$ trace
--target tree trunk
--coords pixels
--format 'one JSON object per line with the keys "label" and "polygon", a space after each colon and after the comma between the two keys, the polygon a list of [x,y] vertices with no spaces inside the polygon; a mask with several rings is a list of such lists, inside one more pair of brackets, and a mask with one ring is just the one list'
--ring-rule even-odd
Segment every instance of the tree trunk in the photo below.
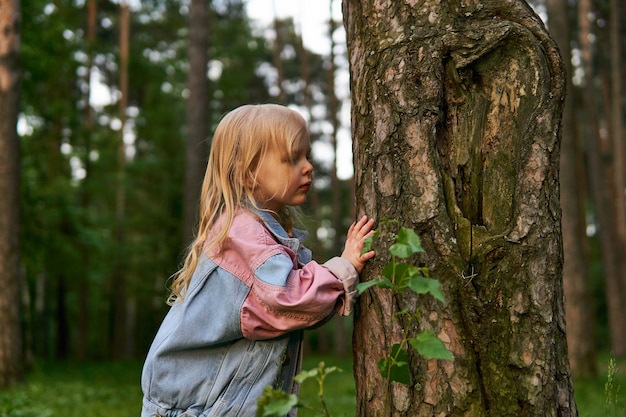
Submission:
{"label": "tree trunk", "polygon": [[590,18],[592,11],[591,0],[579,0],[578,5],[579,35],[582,63],[585,75],[584,84],[585,91],[583,104],[587,118],[586,147],[588,155],[589,176],[596,224],[598,229],[606,291],[609,327],[611,335],[611,349],[613,354],[618,357],[626,356],[626,335],[624,318],[624,289],[622,278],[618,273],[617,262],[618,254],[615,250],[614,244],[615,240],[614,217],[610,186],[611,180],[610,168],[607,161],[607,144],[600,134],[597,93],[594,87],[594,79],[595,75],[592,50],[590,40],[592,35]]}
{"label": "tree trunk", "polygon": [[[610,55],[610,88],[610,129],[612,145],[614,211],[615,215],[615,239],[614,244],[616,256],[616,265],[617,275],[621,281],[622,293],[622,306],[626,296],[626,249],[626,194],[624,164],[624,146],[623,111],[622,62],[621,55],[622,51],[620,34],[621,30],[620,23],[622,15],[620,11],[620,0],[610,0],[610,19],[609,23]],[[626,350],[622,352],[622,356],[626,355]]]}
{"label": "tree trunk", "polygon": [[54,324],[55,322],[55,359],[60,361],[67,360],[70,355],[70,328],[68,320],[67,301],[68,288],[66,284],[66,279],[65,275],[61,274],[57,277],[57,285],[55,295],[55,301],[56,307]]}
{"label": "tree trunk", "polygon": [[283,40],[282,40],[280,23],[276,11],[276,6],[274,1],[272,1],[273,13],[274,18],[273,19],[274,39],[272,51],[273,63],[277,71],[277,78],[276,82],[278,90],[278,104],[287,105],[287,99],[284,82],[284,70],[281,55],[283,51]]}
{"label": "tree trunk", "polygon": [[[361,296],[355,324],[355,366],[358,416],[577,416],[567,359],[561,274],[562,257],[558,184],[559,128],[564,90],[564,71],[556,47],[537,16],[524,1],[437,1],[346,0],[343,5],[350,63],[357,212],[394,220],[420,234],[431,276],[440,280],[446,299],[445,305],[428,296],[392,295],[376,288]],[[434,331],[456,358],[454,362],[427,360],[410,353],[408,363],[412,381],[410,386],[382,380],[376,364],[407,331],[411,336],[425,328]],[[389,259],[386,241],[376,244],[377,256],[363,274],[364,280],[378,276]],[[420,308],[420,325],[409,328],[391,318],[396,310]],[[388,386],[391,397],[384,398]]]}
{"label": "tree trunk", "polygon": [[[330,18],[329,19],[329,32],[330,48],[328,68],[328,119],[331,125],[331,144],[333,151],[333,161],[330,172],[331,182],[332,208],[332,226],[335,231],[333,238],[332,253],[341,253],[342,245],[342,236],[344,212],[342,204],[344,200],[341,195],[341,184],[337,175],[338,150],[337,139],[340,125],[339,116],[341,104],[337,96],[335,84],[335,80],[337,69],[335,58],[335,48],[336,44],[333,37],[338,25],[332,15],[333,9],[333,1],[330,0],[329,5]],[[336,356],[345,357],[346,353],[345,324],[345,318],[338,316],[335,319],[334,346]]]}
{"label": "tree trunk", "polygon": [[[83,98],[85,102],[84,124],[84,152],[87,156],[84,160],[85,177],[82,183],[80,195],[81,207],[84,213],[88,213],[91,203],[91,189],[90,185],[92,172],[90,155],[91,149],[91,140],[93,132],[93,110],[89,101],[92,88],[91,79],[91,74],[93,67],[97,25],[97,0],[88,0],[87,5],[87,40],[89,47],[87,52],[86,91]],[[79,274],[79,311],[77,337],[76,357],[78,361],[85,361],[89,355],[89,333],[90,323],[89,319],[90,313],[90,273]],[[84,271],[91,271],[91,252],[88,244],[83,241],[80,245],[81,255]]]}
{"label": "tree trunk", "polygon": [[578,144],[576,125],[577,121],[572,80],[572,71],[570,47],[571,34],[569,18],[570,14],[567,0],[547,0],[548,19],[550,32],[559,47],[566,70],[566,83],[568,94],[564,104],[562,127],[562,136],[560,170],[560,193],[562,212],[563,246],[564,261],[563,272],[568,349],[572,375],[593,376],[596,372],[595,344],[594,331],[594,310],[588,307],[593,304],[589,278],[589,267],[584,244],[586,236],[584,210],[585,188],[578,180],[577,166],[585,165]]}
{"label": "tree trunk", "polygon": [[188,49],[189,69],[187,83],[189,94],[187,102],[187,133],[185,172],[185,193],[183,235],[183,242],[186,246],[191,243],[197,219],[197,213],[202,183],[206,167],[208,151],[209,109],[208,83],[207,74],[209,38],[209,20],[210,0],[191,0],[189,15],[189,44]]}
{"label": "tree trunk", "polygon": [[119,112],[121,123],[118,146],[118,180],[116,194],[116,267],[113,276],[111,298],[112,309],[113,343],[112,350],[114,358],[129,358],[128,345],[126,338],[126,328],[128,324],[126,315],[127,281],[126,255],[124,249],[125,241],[126,205],[126,183],[125,179],[126,173],[126,148],[124,140],[124,136],[126,125],[126,112],[128,104],[128,68],[129,50],[130,10],[126,0],[122,0],[120,7],[120,30],[119,85],[120,93]]}
{"label": "tree trunk", "polygon": [[20,35],[19,31],[21,18],[19,0],[0,0],[0,19],[3,29],[0,39],[0,197],[0,261],[0,346],[0,388],[10,386],[22,378],[22,341],[19,312],[19,288],[20,284],[19,273],[19,191],[20,187],[19,150],[19,140],[16,129],[19,105],[19,80],[20,74],[19,61]]}

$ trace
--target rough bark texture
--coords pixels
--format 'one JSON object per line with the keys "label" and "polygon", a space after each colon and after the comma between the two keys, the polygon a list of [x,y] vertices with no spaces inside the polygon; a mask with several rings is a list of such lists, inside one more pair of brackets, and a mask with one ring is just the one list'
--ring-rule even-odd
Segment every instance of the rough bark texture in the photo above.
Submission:
{"label": "rough bark texture", "polygon": [[3,29],[0,39],[0,246],[0,319],[0,389],[18,381],[21,377],[22,368],[21,345],[21,334],[19,314],[19,245],[18,236],[19,214],[19,141],[16,129],[19,97],[19,65],[18,61],[20,45],[20,16],[19,3],[15,0],[0,0],[0,19]]}
{"label": "rough bark texture", "polygon": [[[447,302],[442,304],[430,297],[392,296],[381,290],[373,289],[360,298],[354,341],[358,416],[577,416],[569,375],[561,278],[562,260],[558,179],[559,122],[563,106],[564,72],[555,46],[539,19],[524,1],[358,0],[344,0],[344,22],[347,32],[351,79],[356,198],[358,211],[377,217],[393,219],[416,230],[422,239],[431,276],[441,281]],[[410,354],[411,386],[392,383],[390,399],[384,397],[386,382],[381,379],[376,364],[405,331],[415,334],[420,329],[432,329],[455,356],[455,361],[427,361]],[[418,328],[406,328],[392,320],[393,311],[417,305],[423,316]],[[379,243],[377,258],[366,268],[364,279],[377,277],[388,260],[386,243]]]}

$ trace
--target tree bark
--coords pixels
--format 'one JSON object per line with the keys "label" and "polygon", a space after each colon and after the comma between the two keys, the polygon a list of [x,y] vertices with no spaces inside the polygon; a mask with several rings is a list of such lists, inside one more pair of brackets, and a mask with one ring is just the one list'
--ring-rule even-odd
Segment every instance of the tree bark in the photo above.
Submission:
{"label": "tree bark", "polygon": [[[558,179],[560,121],[564,91],[564,70],[556,47],[537,16],[524,1],[345,0],[344,21],[347,32],[353,105],[352,114],[357,212],[398,221],[420,234],[431,276],[440,280],[446,299],[445,305],[431,297],[393,296],[383,290],[372,289],[361,297],[355,324],[355,373],[357,384],[357,414],[363,416],[577,416],[567,359],[562,284],[562,257]],[[456,361],[427,361],[412,353],[407,360],[412,378],[410,386],[383,381],[375,364],[406,331],[413,336],[424,328],[433,330],[453,354]],[[365,270],[364,279],[379,276],[388,259],[388,241],[376,245],[377,257]],[[422,315],[414,329],[391,319],[395,311],[418,307]],[[384,398],[388,383],[391,396]]]}
{"label": "tree bark", "polygon": [[589,267],[585,247],[586,235],[584,211],[585,186],[579,182],[577,168],[585,164],[578,143],[576,126],[577,122],[572,71],[570,47],[571,34],[569,18],[570,14],[567,0],[548,0],[547,5],[549,30],[559,47],[566,71],[567,98],[564,103],[560,168],[560,193],[562,212],[563,246],[564,261],[563,278],[569,359],[572,374],[582,376],[591,376],[596,375],[595,338],[591,337],[595,330],[592,297],[589,279]]}
{"label": "tree bark", "polygon": [[0,197],[0,261],[0,347],[0,389],[20,381],[22,374],[22,340],[19,311],[20,290],[19,265],[19,192],[20,188],[19,147],[19,140],[16,128],[18,118],[20,69],[19,64],[20,42],[20,8],[18,0],[0,0],[0,19],[3,29],[0,39]]}

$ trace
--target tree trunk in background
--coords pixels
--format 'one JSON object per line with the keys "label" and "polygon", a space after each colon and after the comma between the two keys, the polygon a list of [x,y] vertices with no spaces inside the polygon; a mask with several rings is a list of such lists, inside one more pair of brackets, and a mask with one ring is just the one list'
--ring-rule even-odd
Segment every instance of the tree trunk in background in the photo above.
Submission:
{"label": "tree trunk in background", "polygon": [[592,35],[590,17],[592,13],[591,0],[579,0],[578,5],[579,35],[582,63],[585,75],[583,104],[587,118],[585,137],[585,143],[588,156],[589,175],[596,223],[598,230],[602,256],[602,262],[605,280],[612,353],[618,357],[626,356],[626,323],[623,319],[625,313],[622,280],[618,273],[616,265],[617,253],[614,246],[615,236],[613,209],[610,187],[607,183],[606,166],[604,160],[606,141],[600,134],[598,114],[597,94],[594,87],[593,55],[590,40]]}
{"label": "tree trunk in background", "polygon": [[[301,30],[297,30],[298,35],[297,42],[297,53],[300,57],[300,71],[302,79],[304,83],[303,90],[303,104],[308,116],[309,129],[315,122],[315,118],[313,110],[314,103],[312,95],[312,91],[311,69],[309,51],[304,47]],[[317,235],[318,228],[321,226],[320,205],[320,194],[318,188],[314,187],[308,192],[307,205],[311,214],[314,214],[310,218],[313,224],[307,229],[311,231],[308,236],[308,246],[316,257],[320,257],[324,250],[320,240]],[[307,332],[304,342],[304,352],[315,351],[319,352],[319,348],[316,349],[311,343],[312,338],[317,337],[321,343],[319,345],[324,349],[327,343],[326,339],[327,326],[318,327],[314,332]],[[320,137],[311,132],[311,146]]]}
{"label": "tree trunk in background", "polygon": [[70,355],[70,328],[68,319],[67,300],[68,287],[66,283],[66,277],[63,273],[57,277],[55,293],[56,297],[55,303],[56,307],[54,320],[55,330],[55,359],[60,361],[67,360]]}
{"label": "tree trunk in background", "polygon": [[112,297],[111,302],[112,308],[113,344],[112,348],[113,358],[130,358],[132,347],[127,344],[131,341],[126,339],[128,322],[126,315],[126,308],[128,295],[126,290],[127,284],[126,256],[124,248],[125,242],[126,196],[125,184],[126,158],[126,148],[124,140],[124,133],[126,125],[126,112],[128,105],[128,69],[129,47],[130,11],[127,2],[123,0],[120,5],[120,28],[119,85],[120,92],[119,115],[121,122],[118,147],[118,180],[116,198],[116,265],[112,281]]}
{"label": "tree trunk in background", "polygon": [[284,72],[281,55],[282,53],[283,47],[280,24],[279,20],[277,16],[275,2],[272,0],[273,10],[273,26],[275,38],[273,45],[273,63],[277,71],[277,77],[276,82],[278,90],[278,104],[287,105],[287,98],[284,83]]}
{"label": "tree trunk in background", "polygon": [[[330,172],[331,182],[332,206],[332,227],[334,230],[332,253],[341,254],[343,243],[342,241],[344,234],[339,231],[344,230],[343,222],[344,214],[344,200],[341,196],[341,185],[337,174],[338,152],[337,139],[340,125],[339,116],[341,104],[337,96],[335,82],[337,67],[335,61],[335,49],[336,45],[333,36],[339,25],[334,19],[332,14],[333,10],[333,1],[330,0],[329,5],[330,9],[329,28],[330,52],[328,58],[329,62],[328,69],[328,120],[330,121],[332,129],[331,134],[331,144],[333,151],[333,161]],[[335,316],[335,335],[334,339],[335,354],[340,357],[344,357],[346,352],[345,317]]]}
{"label": "tree trunk in background", "polygon": [[[303,104],[309,117],[308,122],[310,127],[315,122],[315,118],[313,110],[314,105],[311,88],[312,88],[310,59],[309,52],[304,46],[301,31],[297,31],[299,32],[297,47],[297,52],[300,56],[300,69],[302,80],[304,81],[303,92]],[[315,216],[316,219],[314,227],[308,237],[310,248],[315,255],[319,256],[324,251],[317,235],[317,229],[320,227],[319,216]],[[311,213],[320,213],[319,191],[314,187],[308,192],[308,203]],[[311,138],[311,146],[317,138],[312,135]]]}
{"label": "tree trunk in background", "polygon": [[584,184],[578,182],[577,167],[584,164],[578,144],[576,125],[577,121],[572,80],[572,71],[570,47],[571,36],[568,0],[548,0],[547,5],[549,28],[551,34],[559,47],[566,71],[567,96],[564,105],[562,124],[562,138],[560,168],[560,193],[562,213],[563,250],[564,256],[563,276],[568,348],[572,375],[591,376],[596,374],[594,309],[590,308],[593,304],[589,277],[589,267],[584,244],[587,238],[586,234],[584,210],[585,192]]}
{"label": "tree trunk in background", "polygon": [[196,225],[199,200],[205,171],[209,146],[207,142],[210,122],[208,105],[210,101],[207,75],[210,19],[209,15],[210,5],[210,0],[191,0],[189,14],[189,42],[188,51],[189,69],[187,83],[189,94],[187,105],[185,184],[183,233],[183,243],[186,247],[191,243]]}
{"label": "tree trunk in background", "polygon": [[[84,125],[84,131],[83,135],[86,158],[83,159],[85,174],[81,188],[80,196],[83,213],[87,213],[90,206],[91,159],[91,137],[93,133],[93,110],[90,103],[90,94],[92,90],[91,77],[93,66],[97,24],[97,0],[87,0],[87,43],[88,41],[86,80],[87,87],[84,97],[85,104]],[[81,242],[82,260],[85,272],[79,275],[79,307],[77,337],[77,347],[76,356],[78,361],[85,361],[89,354],[88,344],[90,323],[89,319],[90,313],[90,249],[86,242]]]}
{"label": "tree trunk in background", "polygon": [[[626,298],[626,249],[626,208],[625,201],[626,197],[624,160],[623,104],[622,106],[623,94],[622,77],[623,63],[621,56],[622,51],[621,42],[621,21],[620,0],[610,0],[609,42],[610,46],[610,78],[611,82],[610,97],[610,130],[612,145],[613,177],[613,195],[615,219],[615,240],[614,244],[616,256],[616,265],[617,275],[621,281],[622,293],[622,306]],[[622,356],[626,355],[626,349],[622,352]]]}
{"label": "tree trunk in background", "polygon": [[0,261],[0,354],[0,388],[7,387],[19,381],[22,376],[22,340],[19,311],[20,290],[19,265],[19,218],[20,162],[19,141],[16,129],[19,105],[19,87],[20,69],[19,65],[20,43],[20,6],[18,0],[0,0],[0,19],[3,29],[0,39],[0,197]]}
{"label": "tree trunk in background", "polygon": [[[431,297],[393,296],[374,288],[360,297],[355,326],[354,354],[357,391],[357,416],[577,416],[568,365],[561,275],[562,258],[558,180],[560,121],[565,80],[558,52],[540,20],[524,1],[438,1],[345,0],[343,5],[350,63],[357,213],[395,220],[417,231],[425,248],[431,276],[440,280],[446,299],[445,305]],[[413,383],[409,386],[383,381],[375,364],[406,331],[412,336],[423,329],[432,329],[454,355],[455,361],[426,361],[412,354],[407,360]],[[366,267],[363,279],[377,277],[388,260],[388,241],[376,245],[377,257]],[[420,307],[421,319],[418,328],[403,328],[391,319],[395,311]],[[388,386],[392,394],[387,400],[384,394]]]}

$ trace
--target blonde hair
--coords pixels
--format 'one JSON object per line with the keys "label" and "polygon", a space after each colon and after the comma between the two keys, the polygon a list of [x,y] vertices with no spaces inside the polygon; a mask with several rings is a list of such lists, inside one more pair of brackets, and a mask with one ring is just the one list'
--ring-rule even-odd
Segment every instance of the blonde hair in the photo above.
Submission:
{"label": "blonde hair", "polygon": [[[183,266],[173,277],[168,304],[173,304],[183,300],[202,251],[221,250],[238,207],[251,207],[260,208],[253,196],[252,189],[258,164],[271,151],[281,152],[281,158],[291,158],[294,147],[303,137],[309,138],[306,123],[299,113],[284,106],[273,104],[261,104],[259,105],[245,105],[237,108],[225,115],[218,125],[214,134],[210,153],[201,193],[199,212],[199,223],[195,239],[189,247]],[[222,217],[220,230],[213,230],[216,223]]]}

